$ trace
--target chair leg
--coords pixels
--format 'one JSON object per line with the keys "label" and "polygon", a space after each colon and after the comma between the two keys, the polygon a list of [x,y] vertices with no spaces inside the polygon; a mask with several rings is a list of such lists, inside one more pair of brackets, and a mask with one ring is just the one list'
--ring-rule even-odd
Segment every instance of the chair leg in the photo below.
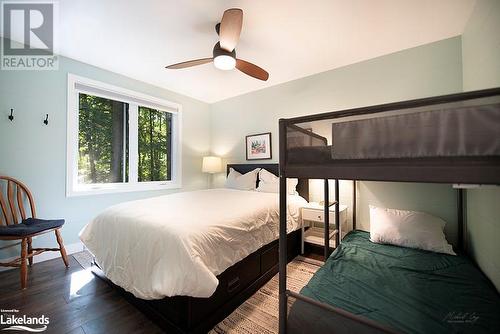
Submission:
{"label": "chair leg", "polygon": [[[28,256],[32,254],[32,238],[30,237],[31,238],[27,238],[28,248]],[[33,264],[33,256],[31,256],[28,258],[29,266],[31,267]]]}
{"label": "chair leg", "polygon": [[56,237],[59,247],[62,258],[66,267],[69,267],[69,263],[66,252],[63,242],[63,240],[61,236],[60,231],[58,228],[57,230],[55,230]]}
{"label": "chair leg", "polygon": [[26,289],[27,285],[27,260],[26,262],[27,256],[27,238],[23,238],[21,244],[21,265],[20,269],[21,287],[22,289]]}

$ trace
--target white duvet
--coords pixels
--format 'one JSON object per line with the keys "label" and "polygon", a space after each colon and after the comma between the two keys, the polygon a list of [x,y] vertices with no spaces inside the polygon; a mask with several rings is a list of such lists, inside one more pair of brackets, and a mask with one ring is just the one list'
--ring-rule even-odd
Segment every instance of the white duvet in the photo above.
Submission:
{"label": "white duvet", "polygon": [[[105,274],[111,281],[140,298],[145,299],[159,299],[166,296],[183,295],[198,297],[210,297],[218,286],[217,275],[269,242],[277,239],[279,234],[279,195],[275,193],[266,193],[226,189],[212,189],[179,193],[118,204],[107,209],[99,215],[80,232],[80,238],[93,254]],[[288,210],[287,227],[288,233],[299,228],[300,207],[307,203],[304,199],[297,195],[288,196]]]}

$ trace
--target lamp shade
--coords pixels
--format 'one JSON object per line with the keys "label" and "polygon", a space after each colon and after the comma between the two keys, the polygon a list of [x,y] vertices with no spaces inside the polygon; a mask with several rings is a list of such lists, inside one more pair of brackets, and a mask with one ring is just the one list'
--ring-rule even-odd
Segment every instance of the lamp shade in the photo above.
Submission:
{"label": "lamp shade", "polygon": [[222,160],[220,157],[212,156],[206,156],[208,157],[203,157],[202,170],[202,172],[207,173],[218,173],[222,171]]}

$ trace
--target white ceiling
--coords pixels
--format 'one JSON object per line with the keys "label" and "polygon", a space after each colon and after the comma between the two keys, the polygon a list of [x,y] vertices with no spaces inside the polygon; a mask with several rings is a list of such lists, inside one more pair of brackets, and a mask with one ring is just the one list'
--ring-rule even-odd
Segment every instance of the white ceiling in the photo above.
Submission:
{"label": "white ceiling", "polygon": [[[293,0],[255,0],[239,1],[175,0],[60,0],[60,54],[211,103],[252,91],[357,62],[461,34],[472,11],[475,0]],[[240,42],[236,49],[238,57],[261,66],[271,74],[269,80],[264,82],[248,77],[238,71],[222,71],[209,64],[182,70],[165,70],[164,66],[172,63],[211,56],[213,46],[218,40],[213,26],[221,19],[224,10],[233,6],[244,10],[243,27]]]}

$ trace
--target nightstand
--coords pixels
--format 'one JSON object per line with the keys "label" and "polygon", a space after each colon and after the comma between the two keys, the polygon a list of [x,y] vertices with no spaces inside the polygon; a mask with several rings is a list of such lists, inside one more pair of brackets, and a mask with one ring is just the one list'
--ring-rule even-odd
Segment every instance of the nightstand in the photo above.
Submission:
{"label": "nightstand", "polygon": [[[306,242],[320,246],[324,246],[324,228],[316,226],[316,223],[324,223],[324,207],[318,203],[312,202],[302,208],[301,218],[302,216],[301,253],[304,254],[304,243]],[[339,232],[335,220],[335,204],[329,208],[330,212],[329,218],[330,232],[330,248],[336,248],[335,241],[331,239]],[[340,205],[339,207],[341,224],[342,230],[342,234],[345,235],[347,224],[347,205]],[[309,227],[306,231],[305,227],[307,223]]]}

